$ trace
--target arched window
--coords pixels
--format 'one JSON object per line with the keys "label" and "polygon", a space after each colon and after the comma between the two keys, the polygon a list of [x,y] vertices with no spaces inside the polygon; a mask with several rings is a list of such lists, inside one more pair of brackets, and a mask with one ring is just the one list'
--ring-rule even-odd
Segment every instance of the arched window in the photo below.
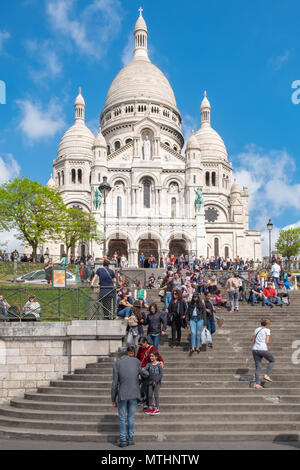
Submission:
{"label": "arched window", "polygon": [[165,146],[166,144],[169,148],[170,147],[170,143],[169,142],[165,142]]}
{"label": "arched window", "polygon": [[143,184],[144,194],[144,208],[150,208],[150,203],[151,187],[151,183],[149,180],[145,180]]}
{"label": "arched window", "polygon": [[227,245],[225,248],[225,258],[229,258],[229,248]]}
{"label": "arched window", "polygon": [[98,183],[100,183],[100,173],[98,173]]}
{"label": "arched window", "polygon": [[176,145],[174,145],[173,148],[176,152],[178,150]]}
{"label": "arched window", "polygon": [[62,181],[62,185],[64,185],[64,171],[62,171],[61,174]]}
{"label": "arched window", "polygon": [[193,184],[196,184],[196,175],[193,175]]}
{"label": "arched window", "polygon": [[205,174],[205,180],[206,186],[209,186],[210,184],[210,174],[211,173],[207,172]]}
{"label": "arched window", "polygon": [[219,257],[219,240],[220,239],[216,238],[214,240],[214,255],[215,257]]}
{"label": "arched window", "polygon": [[176,216],[176,198],[173,197],[171,200],[171,218],[175,218]]}
{"label": "arched window", "polygon": [[133,139],[130,138],[126,139],[125,144],[129,144],[129,143],[133,141],[131,140]]}
{"label": "arched window", "polygon": [[81,184],[82,184],[82,170],[80,169],[79,168],[77,173],[78,179],[78,183]]}
{"label": "arched window", "polygon": [[214,172],[212,172],[212,186],[216,186],[216,173]]}
{"label": "arched window", "polygon": [[91,176],[92,176],[90,171],[89,180],[89,184],[91,184]]}
{"label": "arched window", "polygon": [[110,149],[110,145],[108,145],[107,148],[107,155],[110,155],[111,151]]}
{"label": "arched window", "polygon": [[74,169],[71,170],[71,175],[72,183],[76,183],[76,170]]}
{"label": "arched window", "polygon": [[117,217],[121,217],[122,215],[122,199],[119,195],[117,198]]}
{"label": "arched window", "polygon": [[120,149],[121,145],[120,141],[116,141],[114,144],[115,151],[119,149]]}
{"label": "arched window", "polygon": [[58,173],[58,186],[62,185],[61,184],[61,180],[60,173]]}

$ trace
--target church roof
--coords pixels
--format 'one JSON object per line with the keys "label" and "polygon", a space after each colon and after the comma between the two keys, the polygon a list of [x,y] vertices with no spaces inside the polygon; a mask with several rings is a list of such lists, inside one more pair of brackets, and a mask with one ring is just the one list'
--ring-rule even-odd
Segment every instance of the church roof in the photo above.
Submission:
{"label": "church roof", "polygon": [[147,41],[147,27],[144,19],[141,14],[142,9],[140,9],[140,14],[135,27],[135,48],[134,55],[130,63],[123,68],[114,79],[108,91],[105,104],[106,107],[130,100],[145,98],[159,102],[176,108],[176,101],[173,90],[168,80],[164,74],[159,68],[152,64],[148,56]]}

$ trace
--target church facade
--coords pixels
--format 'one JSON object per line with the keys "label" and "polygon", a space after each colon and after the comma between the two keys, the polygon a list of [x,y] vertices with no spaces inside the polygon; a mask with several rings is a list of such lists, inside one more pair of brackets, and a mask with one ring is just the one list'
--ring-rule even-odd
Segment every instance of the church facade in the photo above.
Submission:
{"label": "church facade", "polygon": [[[261,232],[249,230],[248,203],[248,191],[246,187],[240,189],[237,182],[232,182],[232,164],[228,162],[227,150],[222,139],[211,125],[211,106],[205,91],[201,107],[201,127],[188,141],[184,152],[184,136],[182,130],[182,120],[171,85],[165,76],[148,58],[148,30],[141,11],[135,26],[135,49],[131,62],[122,69],[113,81],[108,91],[105,104],[100,116],[100,129],[96,138],[85,124],[85,102],[80,90],[75,102],[75,121],[73,126],[67,130],[60,143],[57,156],[53,163],[53,173],[47,185],[58,187],[67,206],[75,207],[93,214],[97,220],[99,229],[103,231],[104,217],[104,204],[95,199],[95,194],[104,176],[112,188],[106,200],[106,225],[107,253],[110,257],[116,250],[120,255],[125,254],[131,267],[138,266],[139,254],[154,255],[157,259],[168,254],[192,253],[199,257],[216,256],[261,259]],[[100,259],[103,254],[103,246],[94,242],[87,246],[83,240],[75,250],[74,256],[89,253]],[[50,252],[58,256],[64,249],[63,245],[49,245]],[[202,204],[196,204],[200,194]]]}

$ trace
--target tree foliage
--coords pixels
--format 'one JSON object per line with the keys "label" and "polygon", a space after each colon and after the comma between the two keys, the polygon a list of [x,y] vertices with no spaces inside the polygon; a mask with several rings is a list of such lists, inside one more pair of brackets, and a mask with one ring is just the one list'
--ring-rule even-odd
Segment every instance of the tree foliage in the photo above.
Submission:
{"label": "tree foliage", "polygon": [[93,239],[99,242],[99,236],[101,240],[101,232],[100,234],[96,232],[97,228],[97,223],[93,216],[90,214],[77,209],[67,209],[65,213],[63,224],[62,233],[62,237],[61,237],[64,242],[66,249],[66,255],[68,255],[69,249],[75,246],[78,241],[83,240],[87,241]]}
{"label": "tree foliage", "polygon": [[276,244],[276,248],[280,253],[283,257],[287,257],[289,259],[293,256],[297,256],[300,251],[300,228],[295,228],[297,229],[281,230],[278,240]]}
{"label": "tree foliage", "polygon": [[28,178],[17,178],[0,186],[0,203],[1,223],[0,230],[16,230],[18,239],[28,243],[32,248],[34,260],[36,259],[37,248],[39,244],[49,240],[57,240],[60,236],[62,230],[61,221],[66,208],[58,191],[44,186],[37,182],[29,180]]}

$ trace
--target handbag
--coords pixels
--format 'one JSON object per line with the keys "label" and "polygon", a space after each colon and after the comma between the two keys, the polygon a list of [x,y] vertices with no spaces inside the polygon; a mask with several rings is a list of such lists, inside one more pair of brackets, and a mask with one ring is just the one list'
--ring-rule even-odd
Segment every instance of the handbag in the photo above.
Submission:
{"label": "handbag", "polygon": [[165,290],[163,289],[161,290],[160,290],[158,294],[160,298],[161,297],[164,297],[165,295]]}
{"label": "handbag", "polygon": [[204,344],[212,343],[212,337],[208,329],[206,328],[204,328],[201,333],[201,343]]}
{"label": "handbag", "polygon": [[134,327],[138,326],[138,320],[135,315],[130,315],[128,318],[128,324],[130,327]]}
{"label": "handbag", "polygon": [[216,317],[217,321],[217,323],[218,327],[219,327],[221,328],[224,323],[225,320],[223,316],[219,316],[221,317]]}

